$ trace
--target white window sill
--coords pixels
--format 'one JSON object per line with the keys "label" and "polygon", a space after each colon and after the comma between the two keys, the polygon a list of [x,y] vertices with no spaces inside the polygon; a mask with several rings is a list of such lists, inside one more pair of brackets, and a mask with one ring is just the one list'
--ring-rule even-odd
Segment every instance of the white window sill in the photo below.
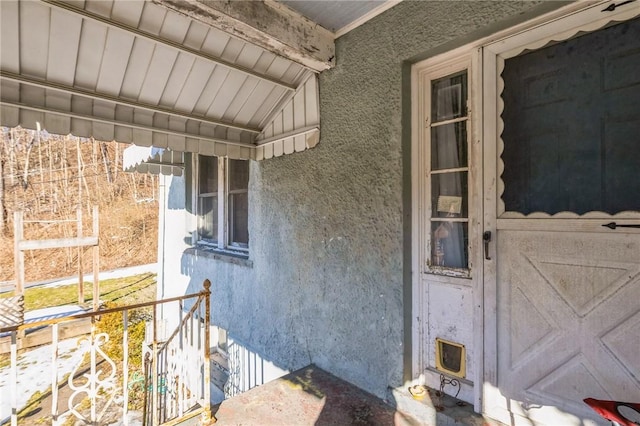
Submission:
{"label": "white window sill", "polygon": [[190,248],[185,251],[186,253],[197,257],[201,257],[214,260],[219,260],[225,262],[247,267],[253,267],[253,262],[249,260],[247,252],[236,251],[219,249],[215,247],[204,245],[197,245],[197,246]]}

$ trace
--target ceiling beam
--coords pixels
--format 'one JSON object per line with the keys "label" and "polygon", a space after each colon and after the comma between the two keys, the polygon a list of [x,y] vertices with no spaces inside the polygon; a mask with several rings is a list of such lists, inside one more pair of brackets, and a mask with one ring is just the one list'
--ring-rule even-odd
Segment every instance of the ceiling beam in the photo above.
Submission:
{"label": "ceiling beam", "polygon": [[327,70],[335,66],[335,46],[333,33],[282,4],[272,0],[254,1],[182,0],[152,0],[153,2],[192,18],[284,57],[296,62],[316,72]]}
{"label": "ceiling beam", "polygon": [[275,78],[242,66],[208,54],[181,44],[143,31],[131,26],[111,20],[96,14],[63,2],[59,0],[41,0],[44,4],[82,16],[84,18],[99,22],[110,27],[119,29],[132,34],[138,37],[144,38],[158,44],[162,44],[206,60],[227,68],[244,73],[246,75],[254,77],[290,91],[294,91],[297,86],[286,83]]}
{"label": "ceiling beam", "polygon": [[160,113],[208,124],[254,133],[260,133],[262,129],[235,124],[228,122],[185,113],[172,109],[154,105],[146,104],[141,102],[125,100],[125,99],[78,88],[57,83],[36,79],[22,75],[0,70],[0,78],[6,80],[41,88],[55,90],[96,100],[111,102],[118,105],[122,105],[155,113]]}
{"label": "ceiling beam", "polygon": [[246,143],[211,137],[203,135],[178,131],[119,120],[103,118],[92,115],[66,111],[58,110],[48,107],[37,107],[20,103],[1,100],[0,106],[5,106],[47,114],[51,114],[105,124],[123,127],[131,129],[141,130],[164,134],[171,135],[217,143],[251,149],[255,149],[255,144]]}

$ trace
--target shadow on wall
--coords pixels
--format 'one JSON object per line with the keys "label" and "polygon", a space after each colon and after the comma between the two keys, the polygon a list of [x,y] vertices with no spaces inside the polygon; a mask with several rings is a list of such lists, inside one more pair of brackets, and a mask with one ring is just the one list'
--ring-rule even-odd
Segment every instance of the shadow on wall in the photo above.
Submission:
{"label": "shadow on wall", "polygon": [[186,174],[188,171],[190,174],[190,169],[185,168],[184,175],[181,177],[174,176],[170,178],[170,184],[166,204],[167,202],[167,208],[171,210],[186,210],[191,213],[191,204],[186,201],[191,199],[190,178]]}

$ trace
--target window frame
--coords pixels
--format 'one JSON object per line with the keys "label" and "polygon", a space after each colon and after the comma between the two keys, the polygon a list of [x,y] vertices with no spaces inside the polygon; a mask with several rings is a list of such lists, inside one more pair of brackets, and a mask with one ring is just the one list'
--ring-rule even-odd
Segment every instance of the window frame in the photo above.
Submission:
{"label": "window frame", "polygon": [[[419,126],[417,138],[419,142],[419,178],[423,182],[416,182],[419,189],[420,209],[423,213],[418,218],[421,238],[420,249],[421,268],[422,272],[433,276],[454,277],[468,279],[472,277],[472,268],[474,257],[473,237],[475,230],[471,220],[475,206],[473,198],[475,189],[471,180],[473,172],[471,158],[472,153],[473,121],[472,113],[473,99],[474,68],[470,54],[458,56],[451,60],[442,62],[434,66],[422,67],[417,71],[416,87],[419,93],[418,107],[414,109],[415,119],[424,125]],[[447,168],[432,170],[431,152],[432,148],[432,128],[459,122],[466,123],[467,164],[463,167]],[[454,173],[466,173],[466,198],[467,208],[466,217],[454,218],[441,218],[433,211],[432,198],[432,188],[431,175],[439,175]],[[442,222],[459,223],[467,224],[466,256],[466,267],[460,268],[435,265],[433,261],[434,248],[432,230],[432,223],[444,223]],[[460,73],[466,73],[466,114],[458,118],[437,120],[432,120],[432,85],[435,81]]]}
{"label": "window frame", "polygon": [[[193,185],[193,192],[194,194],[192,208],[196,221],[194,236],[191,242],[195,245],[202,246],[227,253],[248,257],[249,251],[249,243],[245,243],[235,242],[231,240],[231,229],[233,217],[231,198],[231,194],[246,193],[248,198],[248,190],[250,175],[250,166],[248,169],[248,178],[246,188],[238,189],[231,191],[229,166],[231,160],[227,157],[206,156],[217,159],[217,192],[200,194],[200,174],[202,170],[201,163],[201,159],[202,155],[199,154],[194,156],[195,161]],[[200,208],[201,198],[206,197],[210,197],[216,193],[217,203],[217,240],[205,239],[201,237],[201,219]],[[247,228],[248,226],[248,213],[247,211]],[[235,160],[238,161],[250,161],[248,160]]]}

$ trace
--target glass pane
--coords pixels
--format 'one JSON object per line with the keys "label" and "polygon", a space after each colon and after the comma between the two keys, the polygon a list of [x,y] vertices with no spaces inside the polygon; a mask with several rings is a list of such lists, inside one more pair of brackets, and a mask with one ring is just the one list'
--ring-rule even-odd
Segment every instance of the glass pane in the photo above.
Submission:
{"label": "glass pane", "polygon": [[249,162],[245,160],[229,160],[229,186],[230,190],[243,189],[248,189],[249,173]]}
{"label": "glass pane", "polygon": [[467,183],[468,172],[455,172],[451,173],[431,174],[431,180],[432,186],[431,190],[432,206],[432,217],[438,217],[442,218],[447,217],[465,218],[468,217]]}
{"label": "glass pane", "polygon": [[457,222],[445,222],[435,221],[431,223],[431,254],[432,266],[452,268],[462,268],[466,269],[468,266],[468,224]]}
{"label": "glass pane", "polygon": [[453,123],[440,126],[432,127],[431,132],[431,166],[432,170],[438,170],[463,167],[467,167],[467,142],[466,121]]}
{"label": "glass pane", "polygon": [[441,349],[441,362],[444,368],[453,372],[457,373],[461,371],[462,351],[462,347],[454,345],[448,344],[444,344],[440,341]]}
{"label": "glass pane", "polygon": [[202,194],[218,192],[218,157],[203,156],[199,156],[199,193]]}
{"label": "glass pane", "polygon": [[217,196],[210,196],[206,197],[199,197],[198,201],[198,233],[200,239],[208,240],[214,242],[218,240],[217,200]]}
{"label": "glass pane", "polygon": [[502,154],[504,191],[502,195],[506,210],[528,214],[534,212],[556,213],[566,211],[578,214],[597,211],[613,214],[624,211],[640,211],[640,154],[640,117],[637,112],[640,95],[640,55],[628,53],[640,51],[640,19],[635,19],[506,60],[503,73],[504,129],[502,136],[505,146]]}
{"label": "glass pane", "polygon": [[457,74],[440,79],[432,81],[432,123],[442,121],[463,117],[467,115],[466,107],[467,95],[467,79],[466,70],[461,73]]}
{"label": "glass pane", "polygon": [[244,193],[229,194],[230,206],[230,215],[231,219],[230,230],[231,233],[230,238],[230,243],[244,246],[248,245],[249,240],[248,229],[248,193],[244,192]]}

